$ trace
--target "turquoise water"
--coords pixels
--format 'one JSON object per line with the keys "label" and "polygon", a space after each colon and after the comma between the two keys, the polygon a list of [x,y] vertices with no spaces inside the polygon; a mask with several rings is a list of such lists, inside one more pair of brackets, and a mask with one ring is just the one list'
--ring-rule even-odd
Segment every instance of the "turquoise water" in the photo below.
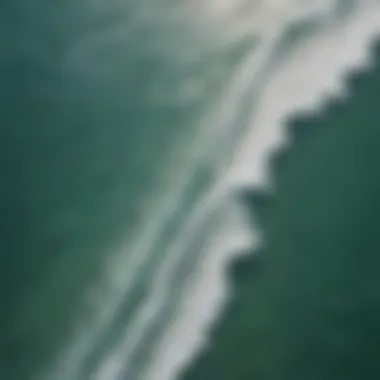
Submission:
{"label": "turquoise water", "polygon": [[[211,0],[201,4],[168,1],[82,2],[63,1],[59,3],[17,1],[1,5],[2,42],[0,156],[1,167],[0,208],[0,378],[14,380],[82,380],[261,379],[357,378],[364,372],[369,379],[376,372],[377,266],[376,202],[379,180],[376,172],[378,72],[367,59],[379,60],[371,44],[380,28],[380,9],[377,1],[331,1],[289,2],[285,4],[231,3]],[[355,79],[346,74],[356,70],[365,73]],[[243,257],[229,267],[232,258]]]}

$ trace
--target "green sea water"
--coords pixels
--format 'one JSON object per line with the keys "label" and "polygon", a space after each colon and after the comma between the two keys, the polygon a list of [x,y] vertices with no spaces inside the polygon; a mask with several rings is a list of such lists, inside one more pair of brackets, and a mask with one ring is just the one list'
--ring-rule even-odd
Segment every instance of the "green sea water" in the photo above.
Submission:
{"label": "green sea water", "polygon": [[[208,196],[234,155],[260,95],[258,91],[302,39],[323,28],[324,13],[315,12],[291,25],[284,38],[276,40],[249,31],[235,40],[224,41],[228,23],[201,22],[202,8],[196,8],[189,15],[173,2],[74,2],[69,0],[53,3],[41,0],[36,3],[19,0],[0,5],[1,50],[0,59],[0,380],[146,380],[145,374],[158,351],[166,349],[161,343],[175,317],[197,265],[214,272],[202,260],[207,257],[209,240],[232,214],[229,197]],[[376,378],[378,306],[378,196],[380,181],[377,171],[379,133],[377,98],[380,90],[379,55],[377,49],[375,67],[349,79],[349,98],[330,102],[321,112],[304,118],[297,116],[286,123],[291,137],[290,147],[271,155],[275,194],[244,189],[238,203],[253,215],[252,231],[262,230],[265,244],[259,254],[245,257],[230,267],[233,297],[221,318],[211,329],[211,342],[182,372],[182,379],[295,380]],[[241,94],[229,98],[240,64],[256,50],[269,55],[258,78],[253,76],[243,77]],[[199,315],[212,306],[210,301],[198,305]],[[155,380],[170,380],[157,369]],[[342,16],[352,8],[339,8]],[[268,49],[260,49],[268,41]]]}

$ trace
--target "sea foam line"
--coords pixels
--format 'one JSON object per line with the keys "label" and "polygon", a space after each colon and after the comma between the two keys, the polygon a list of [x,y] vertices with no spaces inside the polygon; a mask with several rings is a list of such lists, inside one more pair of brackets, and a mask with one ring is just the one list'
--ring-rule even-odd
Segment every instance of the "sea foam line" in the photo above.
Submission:
{"label": "sea foam line", "polygon": [[[204,162],[210,160],[208,147],[219,138],[228,130],[229,124],[225,123],[224,129],[214,121],[206,119],[210,124],[216,126],[210,130],[206,128],[198,137],[197,152],[193,155],[197,158],[188,164],[188,168],[183,168],[183,174],[172,187],[173,190],[167,193],[165,198],[153,216],[148,211],[146,216],[149,220],[143,230],[136,232],[136,239],[122,248],[126,254],[110,255],[110,261],[108,265],[107,289],[90,289],[91,294],[100,295],[93,301],[99,309],[94,310],[95,317],[93,321],[88,321],[84,324],[80,323],[77,329],[78,333],[72,342],[63,352],[45,376],[48,380],[53,372],[61,380],[76,379],[79,374],[82,361],[103,331],[109,326],[122,304],[122,300],[128,297],[139,274],[139,270],[150,258],[154,251],[155,244],[174,212],[180,205],[186,189],[197,173],[198,168]],[[256,76],[268,54],[276,43],[277,34],[272,38],[268,38],[268,42],[262,46],[261,50],[251,60],[251,77]],[[235,109],[224,109],[225,120],[233,120]],[[235,88],[241,93],[241,87],[245,86],[244,82]]]}
{"label": "sea foam line", "polygon": [[[84,323],[79,322],[76,330],[77,332],[70,344],[64,348],[50,368],[41,375],[41,379],[49,379],[53,376],[58,379],[69,380],[78,378],[83,360],[102,333],[109,327],[126,297],[133,291],[133,286],[139,275],[139,271],[155,252],[154,247],[156,243],[176,209],[180,206],[186,189],[197,173],[198,169],[206,159],[202,154],[206,151],[205,147],[209,146],[211,139],[215,137],[215,133],[206,128],[201,129],[195,145],[199,150],[193,155],[197,158],[186,163],[187,167],[182,167],[177,178],[172,179],[170,188],[152,216],[152,211],[148,210],[145,217],[147,221],[143,229],[135,233],[136,238],[131,242],[125,244],[121,250],[124,253],[111,254],[106,271],[106,279],[101,282],[101,287],[97,283],[88,293],[94,307],[93,313],[95,317],[91,320]],[[204,115],[202,119],[204,125]]]}
{"label": "sea foam line", "polygon": [[[187,244],[181,241],[187,242],[194,233],[194,229],[202,220],[208,212],[208,206],[215,203],[210,200],[214,198],[215,191],[212,189],[206,200],[203,201],[201,206],[195,207],[192,218],[189,219],[189,224],[185,226],[183,234],[178,237],[170,251],[171,252],[163,264],[163,271],[159,272],[158,276],[153,283],[154,287],[150,297],[137,313],[133,327],[128,326],[128,334],[125,338],[125,342],[123,343],[105,360],[103,368],[98,374],[98,378],[114,378],[128,363],[133,354],[134,349],[138,348],[138,342],[142,340],[145,332],[151,322],[153,324],[155,316],[160,314],[161,308],[164,304],[165,291],[161,289],[169,287],[170,269],[174,271],[174,265],[186,248]],[[276,33],[267,37],[267,42],[262,44],[261,49],[253,54],[248,63],[245,63],[245,71],[239,73],[239,77],[235,84],[235,88],[230,95],[235,100],[227,102],[231,107],[225,107],[223,115],[223,125],[219,124],[221,130],[226,129],[229,133],[233,124],[233,120],[235,116],[236,98],[242,99],[247,83],[251,83],[255,78],[260,77],[260,71],[265,70],[267,62],[269,58],[280,38],[281,34],[276,29]],[[229,186],[227,186],[224,178],[215,185],[216,188],[229,192]],[[218,204],[220,205],[222,199],[227,199],[226,194],[218,197]],[[220,137],[224,136],[223,132]]]}
{"label": "sea foam line", "polygon": [[[175,268],[175,264],[181,257],[192,237],[196,232],[198,224],[214,209],[216,203],[220,204],[221,200],[227,198],[220,193],[225,191],[224,180],[213,184],[207,192],[205,198],[200,200],[193,208],[188,220],[183,226],[182,231],[170,247],[160,270],[152,281],[150,296],[146,302],[136,313],[135,319],[132,323],[132,327],[128,325],[124,341],[107,356],[97,373],[96,379],[117,379],[122,370],[127,367],[130,359],[138,346],[150,324],[154,322],[155,316],[159,314],[165,302],[165,297],[169,285],[170,274]],[[216,127],[210,131],[202,142],[200,152],[208,152],[205,157],[203,153],[201,160],[197,161],[190,176],[190,180],[194,177],[200,164],[215,159],[216,150],[210,150],[210,146],[220,148],[220,143],[228,137],[236,112],[236,99],[235,102],[226,102],[233,107],[225,107],[223,114],[223,123],[214,123]],[[249,81],[240,75],[234,86],[233,96],[241,98],[248,83],[252,82],[264,68],[280,37],[278,31],[267,37],[267,41],[254,54],[250,59]],[[137,248],[134,252],[145,257],[146,249]],[[169,212],[163,220],[164,222],[178,205],[176,204],[173,209],[169,207]],[[135,266],[134,264],[130,276],[130,280],[136,276]],[[157,228],[163,228],[165,222],[152,224]],[[148,239],[150,248],[154,243],[155,239]],[[187,185],[181,188],[183,193]],[[144,242],[144,233],[142,237]]]}
{"label": "sea foam line", "polygon": [[[270,43],[262,44],[261,52],[254,54],[253,62],[251,58],[249,65],[247,67],[251,73],[251,76],[258,76],[258,70],[263,68],[266,59],[268,61],[268,50],[272,51],[276,41],[276,38],[267,37]],[[130,335],[128,339],[129,344],[125,345],[131,347],[131,338],[133,343],[135,342],[132,346],[136,345],[136,341],[139,339],[135,338],[136,336],[140,338],[143,336],[143,331],[147,328],[148,324],[148,320],[154,320],[153,316],[159,313],[159,309],[156,308],[155,313],[150,312],[149,317],[141,318],[142,317],[137,317],[139,328],[134,330],[134,334]],[[233,119],[234,113],[235,110],[228,109],[224,111],[230,116],[223,118],[230,122],[223,123],[230,128],[227,129],[231,129],[231,123],[228,119]],[[116,355],[119,357],[126,357],[130,356],[132,352],[131,349],[125,349],[121,350],[120,347],[117,351],[122,351],[125,353]],[[114,366],[118,366],[116,364],[119,360],[113,360],[109,359],[105,361],[108,363],[115,363]],[[241,82],[236,87],[241,94]],[[247,76],[242,75],[241,77],[247,84]],[[107,378],[110,378],[110,370],[106,370]],[[191,231],[187,227],[186,230],[188,234]],[[112,371],[113,373],[117,372],[114,367]],[[110,365],[106,365],[105,368],[110,368]],[[255,62],[257,66],[257,70],[255,70]],[[229,104],[234,104],[234,102],[229,102]],[[145,305],[142,309],[146,310]],[[275,33],[275,37],[279,37]],[[152,307],[148,309],[152,311]],[[137,314],[141,316],[141,312]],[[124,363],[125,366],[125,360],[129,361],[125,358]],[[157,281],[154,283],[157,284]]]}
{"label": "sea foam line", "polygon": [[[345,95],[342,83],[345,74],[350,71],[367,67],[370,63],[368,47],[380,30],[380,3],[372,1],[362,1],[354,17],[336,28],[331,27],[299,48],[295,54],[277,74],[267,88],[260,104],[259,112],[252,121],[252,131],[247,142],[235,162],[229,174],[232,182],[240,186],[266,187],[270,185],[267,164],[268,155],[286,143],[283,125],[284,117],[301,111],[318,111],[327,97]],[[225,303],[229,293],[228,280],[225,275],[226,262],[230,261],[230,254],[221,243],[225,237],[221,234],[215,237],[207,259],[199,266],[206,265],[209,271],[198,272],[199,276],[194,283],[186,299],[181,305],[181,312],[157,351],[154,361],[142,378],[146,380],[168,380],[176,378],[193,357],[207,342],[205,336],[211,322],[215,321],[215,315]],[[289,98],[289,86],[304,78],[305,74],[309,74],[306,87],[300,89]],[[239,236],[231,236],[231,245],[238,243]],[[309,63],[314,70],[313,75],[306,71]],[[345,50],[343,41],[350,41],[349,46]],[[202,305],[209,306],[203,309],[204,314],[199,313]],[[207,264],[214,260],[213,265]],[[325,58],[328,53],[328,62]]]}
{"label": "sea foam line", "polygon": [[[103,378],[112,379],[120,373],[125,366],[128,366],[128,361],[132,356],[134,351],[138,346],[138,342],[142,340],[145,332],[151,323],[153,323],[155,316],[160,314],[160,311],[164,304],[165,291],[161,289],[169,287],[160,284],[168,284],[170,269],[174,270],[174,263],[179,259],[187,244],[181,241],[187,242],[194,233],[196,226],[204,217],[208,213],[207,208],[202,205],[208,203],[204,201],[201,206],[195,207],[193,212],[194,216],[190,217],[189,224],[185,226],[184,231],[173,244],[175,245],[171,250],[163,265],[163,269],[153,283],[153,290],[146,304],[141,307],[131,327],[128,325],[127,334],[124,342],[110,354],[104,362],[102,368],[98,373],[98,379]],[[248,82],[250,84],[256,78],[261,76],[260,72],[266,69],[266,65],[278,42],[281,37],[280,27],[266,37],[266,43],[262,43],[260,49],[253,54],[248,63],[245,63],[245,71],[239,71],[239,77],[235,82],[235,86],[233,91],[229,95],[234,101],[225,102],[232,107],[225,107],[222,117],[223,123],[219,125],[218,133],[220,139],[226,138],[226,132],[230,132],[236,112],[236,99],[242,99]],[[223,180],[214,187],[218,188],[226,188]],[[207,199],[212,199],[214,192],[212,189]],[[219,198],[220,200],[227,198],[224,196]],[[314,18],[320,14],[313,15]],[[215,145],[220,147],[220,143]],[[128,333],[131,329],[133,333]],[[321,13],[324,15],[325,11]]]}

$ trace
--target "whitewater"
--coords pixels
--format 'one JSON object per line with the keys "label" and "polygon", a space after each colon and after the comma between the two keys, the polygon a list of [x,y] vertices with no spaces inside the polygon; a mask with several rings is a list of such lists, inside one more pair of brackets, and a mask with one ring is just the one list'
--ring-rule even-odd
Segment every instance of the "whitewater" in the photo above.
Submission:
{"label": "whitewater", "polygon": [[[213,60],[212,72],[221,82],[219,95],[194,123],[192,136],[176,148],[171,158],[182,157],[175,165],[168,161],[161,174],[158,195],[141,209],[141,222],[115,251],[110,253],[101,278],[89,287],[84,295],[86,306],[91,312],[77,321],[77,328],[47,370],[35,379],[80,380],[169,380],[180,379],[181,374],[202,350],[212,346],[210,327],[223,316],[223,311],[233,295],[227,273],[228,266],[236,257],[256,251],[263,242],[257,229],[250,221],[239,196],[243,190],[255,189],[275,193],[271,180],[270,159],[275,152],[291,144],[287,134],[286,123],[289,118],[300,113],[320,113],[331,99],[350,96],[344,84],[348,74],[358,70],[367,70],[371,64],[371,45],[380,32],[380,2],[372,0],[345,1],[335,0],[315,0],[249,1],[209,0],[202,2],[184,2],[172,9],[161,22],[166,23],[168,18],[186,23],[195,35],[203,31],[210,37],[202,39],[204,46],[192,46],[187,57],[177,58],[191,65],[211,47],[219,51],[232,49],[244,40],[245,51],[238,63],[227,71]],[[167,102],[184,103],[203,98],[207,83],[191,78],[165,97]],[[150,1],[141,2],[136,22],[149,22],[155,11],[149,11]],[[153,92],[153,101],[165,101]]]}

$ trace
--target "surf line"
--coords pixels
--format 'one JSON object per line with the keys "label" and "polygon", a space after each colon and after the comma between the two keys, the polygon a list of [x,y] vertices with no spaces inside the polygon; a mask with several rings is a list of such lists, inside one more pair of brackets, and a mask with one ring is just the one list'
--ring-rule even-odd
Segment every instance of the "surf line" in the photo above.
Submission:
{"label": "surf line", "polygon": [[[139,342],[143,342],[145,333],[149,327],[160,313],[162,308],[165,303],[165,289],[168,289],[168,281],[170,271],[174,270],[175,264],[180,258],[182,253],[186,248],[191,235],[208,212],[207,206],[214,203],[210,200],[215,197],[215,193],[221,191],[212,189],[209,194],[199,205],[194,207],[193,216],[190,216],[188,224],[183,228],[183,232],[179,235],[173,246],[170,250],[168,256],[162,265],[163,269],[152,283],[152,290],[150,298],[147,301],[136,313],[135,321],[128,328],[128,332],[121,344],[110,353],[105,360],[98,373],[98,378],[117,378],[124,368],[128,366],[133,354],[139,346]],[[234,89],[230,94],[229,99],[226,103],[230,107],[225,107],[222,118],[224,127],[219,124],[219,129],[224,129],[229,133],[235,121],[237,99],[242,100],[245,96],[245,92],[248,84],[258,77],[263,82],[261,72],[267,69],[268,58],[275,52],[279,41],[281,41],[283,29],[278,29],[266,39],[266,43],[263,43],[259,50],[253,53],[248,62],[244,62],[244,70],[238,70],[239,76]],[[226,186],[225,179],[221,181],[214,187],[229,192],[229,186]],[[221,199],[226,199],[226,194],[216,197],[220,200],[216,203],[221,204]],[[219,132],[219,138],[221,141],[224,134]],[[160,286],[160,284],[167,284]]]}
{"label": "surf line", "polygon": [[[365,70],[370,64],[369,44],[378,36],[380,29],[380,4],[367,1],[356,13],[336,30],[332,28],[318,36],[322,40],[317,44],[316,38],[306,47],[314,49],[315,55],[310,56],[309,61],[299,60],[305,53],[305,46],[299,48],[295,55],[273,80],[272,86],[266,93],[261,105],[262,112],[252,120],[252,133],[247,140],[247,143],[233,168],[239,171],[238,166],[243,163],[249,168],[252,161],[257,163],[252,167],[258,174],[252,177],[252,172],[231,173],[234,182],[247,184],[254,187],[268,186],[268,168],[266,168],[264,159],[259,160],[257,155],[251,153],[261,144],[266,145],[266,150],[259,150],[262,156],[267,157],[265,152],[271,152],[286,143],[286,135],[278,130],[283,128],[284,116],[303,111],[314,112],[322,106],[327,97],[345,96],[345,89],[342,83],[347,73],[356,70]],[[146,380],[169,380],[177,378],[183,369],[200,349],[210,342],[207,333],[208,326],[215,321],[215,315],[219,314],[228,296],[228,277],[222,280],[225,266],[221,265],[219,274],[213,279],[220,286],[213,286],[204,279],[198,279],[189,289],[188,298],[184,298],[181,307],[181,311],[157,350],[153,362],[140,378]],[[287,93],[289,84],[299,75],[306,74],[308,65],[314,61],[313,68],[319,68],[321,76],[313,76],[312,80],[304,90],[309,91],[304,98],[301,92],[282,106],[278,103]],[[216,237],[213,251],[209,251],[209,262],[221,256],[224,247],[218,243]],[[205,302],[206,285],[215,293],[208,297],[209,302]],[[336,56],[329,56],[330,60],[324,65],[326,53],[334,51]],[[203,314],[198,312],[203,304],[207,304],[209,309]],[[268,123],[272,123],[268,136],[264,138]],[[343,44],[347,37],[350,42],[349,46]],[[330,74],[323,80],[326,69]],[[282,96],[272,97],[276,91]],[[268,116],[274,110],[278,115]],[[224,296],[219,293],[224,286]],[[205,287],[197,287],[197,281]],[[299,71],[295,69],[294,64],[298,66]],[[245,150],[249,145],[252,150]],[[215,304],[209,305],[213,299]],[[206,277],[210,273],[203,273]],[[274,107],[270,107],[271,102]]]}

